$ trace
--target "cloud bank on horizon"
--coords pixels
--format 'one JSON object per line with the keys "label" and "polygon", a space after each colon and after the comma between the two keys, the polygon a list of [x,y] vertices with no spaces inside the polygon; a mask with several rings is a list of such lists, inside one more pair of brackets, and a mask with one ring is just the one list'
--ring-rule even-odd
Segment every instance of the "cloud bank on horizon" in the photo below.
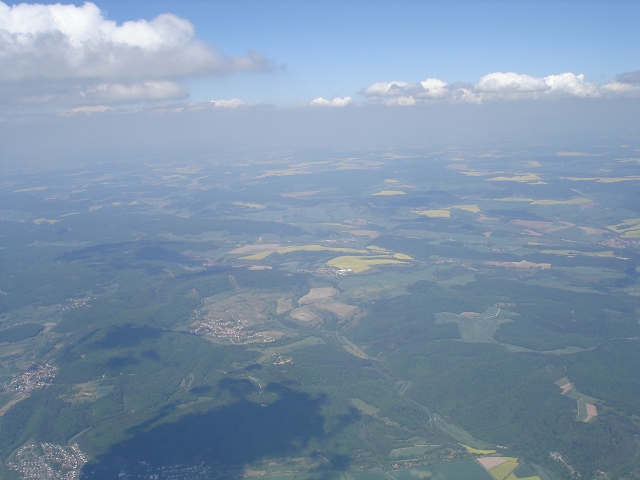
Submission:
{"label": "cloud bank on horizon", "polygon": [[440,79],[430,78],[419,83],[413,83],[397,81],[375,83],[360,92],[372,103],[379,103],[390,106],[409,106],[436,100],[445,100],[480,104],[487,101],[506,100],[528,100],[570,98],[611,98],[621,96],[640,97],[640,71],[621,74],[614,80],[604,85],[586,81],[584,75],[569,72],[543,77],[538,77],[510,72],[495,72],[481,77],[476,84],[456,84],[450,85]]}

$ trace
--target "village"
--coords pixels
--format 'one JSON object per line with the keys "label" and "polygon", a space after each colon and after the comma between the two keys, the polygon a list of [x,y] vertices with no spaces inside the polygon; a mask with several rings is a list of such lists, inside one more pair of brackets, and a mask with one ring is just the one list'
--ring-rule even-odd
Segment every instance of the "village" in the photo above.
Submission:
{"label": "village", "polygon": [[200,322],[196,328],[191,331],[199,335],[211,336],[217,338],[246,338],[252,333],[244,330],[247,326],[247,322],[241,320],[237,322],[230,321],[226,321],[222,319],[209,319],[209,314],[205,318],[208,320],[204,322]]}
{"label": "village", "polygon": [[42,479],[53,480],[76,480],[80,478],[80,473],[82,468],[87,462],[87,458],[85,454],[81,452],[77,444],[66,447],[50,443],[42,443],[38,445],[32,444],[21,447],[16,453],[16,461],[11,462],[7,462],[7,466],[21,474],[23,479],[31,479],[38,480]]}
{"label": "village", "polygon": [[27,395],[36,390],[49,385],[46,381],[53,378],[57,372],[57,367],[46,364],[42,367],[34,363],[27,371],[13,378],[8,384],[4,385],[3,389],[8,392],[20,395]]}

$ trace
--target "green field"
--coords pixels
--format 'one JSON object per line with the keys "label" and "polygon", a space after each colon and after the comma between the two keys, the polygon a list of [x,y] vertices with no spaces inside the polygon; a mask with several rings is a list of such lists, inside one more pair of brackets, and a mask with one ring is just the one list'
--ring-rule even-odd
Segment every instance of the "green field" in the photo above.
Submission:
{"label": "green field", "polygon": [[[551,480],[590,479],[605,471],[609,480],[636,479],[640,470],[636,439],[640,437],[640,323],[640,248],[636,238],[640,185],[635,181],[609,183],[596,180],[632,178],[638,162],[618,162],[626,155],[620,139],[599,138],[602,156],[558,157],[569,146],[541,142],[500,152],[496,145],[434,149],[272,152],[256,157],[233,152],[212,157],[86,164],[82,167],[5,174],[0,189],[0,264],[0,479],[23,480],[11,463],[26,443],[50,444],[69,449],[73,443],[89,458],[82,479],[171,477],[190,478],[181,468],[196,469],[201,478],[261,476],[268,478],[331,479],[398,478],[493,479],[474,459],[482,449],[518,459],[511,476],[504,465],[498,476]],[[403,195],[372,195],[392,183]],[[588,404],[598,413],[585,424]],[[551,459],[556,451],[565,461]]]}
{"label": "green field", "polygon": [[390,474],[394,479],[401,480],[426,479],[451,480],[466,480],[470,479],[485,480],[493,480],[493,477],[486,472],[477,462],[468,461],[466,462],[425,466],[415,467],[407,469],[402,469],[390,472]]}

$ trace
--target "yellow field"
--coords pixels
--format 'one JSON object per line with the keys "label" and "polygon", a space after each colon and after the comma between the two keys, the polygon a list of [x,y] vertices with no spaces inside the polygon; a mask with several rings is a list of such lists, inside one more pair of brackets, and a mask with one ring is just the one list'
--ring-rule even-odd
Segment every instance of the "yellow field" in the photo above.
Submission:
{"label": "yellow field", "polygon": [[496,450],[488,450],[476,449],[472,447],[463,444],[459,444],[462,445],[466,449],[468,453],[472,454],[481,455],[487,455],[489,454],[496,453]]}
{"label": "yellow field", "polygon": [[60,221],[58,220],[54,220],[42,218],[38,218],[38,219],[33,220],[33,223],[37,225],[44,223],[54,224]]}
{"label": "yellow field", "polygon": [[596,257],[614,257],[614,251],[590,252],[584,252],[572,250],[542,250],[541,254],[542,253],[546,254],[567,255],[578,255]]}
{"label": "yellow field", "polygon": [[511,176],[500,176],[487,179],[486,181],[509,181],[529,183],[532,182],[540,182],[540,178],[538,175],[531,173],[521,173],[523,174],[518,174]]}
{"label": "yellow field", "polygon": [[515,197],[507,197],[503,198],[495,199],[496,201],[500,201],[519,202],[534,202],[535,200],[531,198]]}
{"label": "yellow field", "polygon": [[331,247],[327,247],[320,245],[305,245],[301,246],[296,246],[286,247],[275,250],[269,250],[239,258],[243,260],[262,260],[273,253],[284,254],[299,251],[330,251],[350,253],[359,253],[363,254],[370,253],[366,250],[362,250],[350,248]]}
{"label": "yellow field", "polygon": [[263,209],[267,207],[266,206],[262,204],[252,203],[241,202],[237,201],[238,202],[233,202],[233,205],[249,208],[259,209]]}
{"label": "yellow field", "polygon": [[335,223],[325,222],[323,223],[315,224],[315,225],[334,226],[350,229],[353,229],[357,227],[351,225],[339,223]]}
{"label": "yellow field", "polygon": [[619,234],[623,237],[628,238],[640,238],[640,218],[635,218],[631,219],[624,220],[621,224],[609,226],[607,228]]}
{"label": "yellow field", "polygon": [[480,213],[480,208],[476,205],[458,205],[450,207],[450,209],[458,209],[474,213]]}
{"label": "yellow field", "polygon": [[551,200],[547,199],[539,200],[535,200],[531,198],[517,197],[505,197],[507,198],[494,199],[497,201],[522,202],[527,202],[533,205],[579,205],[589,203],[591,203],[591,200],[586,198],[575,198],[568,200]]}
{"label": "yellow field", "polygon": [[559,151],[561,152],[556,152],[556,156],[567,157],[586,156],[588,156],[588,154],[582,152],[572,151]]}
{"label": "yellow field", "polygon": [[615,183],[625,181],[636,181],[640,180],[640,176],[628,176],[624,177],[618,177],[600,178],[597,182],[604,183]]}
{"label": "yellow field", "polygon": [[389,251],[383,248],[376,246],[368,246],[367,249],[377,252],[387,254],[389,253]]}
{"label": "yellow field", "polygon": [[414,259],[410,256],[406,254],[400,253],[395,253],[393,256],[398,259],[403,260],[412,260]]}
{"label": "yellow field", "polygon": [[360,257],[356,256],[339,256],[327,262],[327,265],[342,269],[352,269],[354,273],[360,273],[365,271],[376,265],[389,265],[393,264],[400,265],[405,265],[408,263],[391,258],[387,256],[364,256]]}
{"label": "yellow field", "polygon": [[537,200],[532,202],[533,205],[579,205],[589,203],[591,203],[591,200],[586,198],[575,198],[568,200],[563,201],[557,200]]}
{"label": "yellow field", "polygon": [[412,212],[421,215],[426,216],[430,218],[449,218],[450,216],[450,211],[447,209],[438,209],[434,210],[415,210]]}
{"label": "yellow field", "polygon": [[166,175],[161,177],[164,180],[183,179],[184,179],[188,178],[183,175]]}
{"label": "yellow field", "polygon": [[45,190],[49,187],[44,186],[41,186],[37,187],[33,187],[14,190],[13,193],[27,192],[36,191],[40,191]]}
{"label": "yellow field", "polygon": [[178,173],[189,174],[194,174],[198,173],[201,169],[201,167],[197,167],[191,166],[193,167],[185,167],[177,168],[174,170]]}
{"label": "yellow field", "polygon": [[308,191],[304,192],[299,192],[283,193],[279,195],[286,198],[294,198],[307,197],[312,196],[316,194],[321,193],[321,191]]}
{"label": "yellow field", "polygon": [[507,461],[497,466],[490,469],[489,472],[496,480],[505,480],[518,465],[518,458],[508,457],[504,457]]}
{"label": "yellow field", "polygon": [[428,210],[414,210],[413,213],[414,213],[432,218],[450,218],[450,211],[453,209],[457,209],[467,211],[473,213],[480,213],[481,211],[477,205],[456,205],[454,206],[448,207],[440,209]]}
{"label": "yellow field", "polygon": [[296,175],[311,174],[312,172],[308,170],[292,168],[285,170],[276,170],[268,171],[265,173],[256,177],[257,178],[263,178],[271,176],[291,176]]}
{"label": "yellow field", "polygon": [[371,195],[376,196],[383,196],[400,195],[404,195],[405,193],[404,191],[396,190],[383,190],[379,192]]}
{"label": "yellow field", "polygon": [[384,182],[387,183],[399,183],[399,180],[391,179],[385,179]]}
{"label": "yellow field", "polygon": [[575,181],[595,181],[601,183],[615,183],[625,181],[636,181],[640,180],[640,176],[628,176],[624,177],[559,177],[566,180]]}

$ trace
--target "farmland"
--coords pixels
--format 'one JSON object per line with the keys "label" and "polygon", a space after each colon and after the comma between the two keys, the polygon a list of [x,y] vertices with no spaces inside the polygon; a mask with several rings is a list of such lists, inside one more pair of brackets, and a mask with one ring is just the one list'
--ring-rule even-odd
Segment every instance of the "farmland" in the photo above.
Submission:
{"label": "farmland", "polygon": [[482,147],[429,150],[295,153],[271,152],[268,158],[229,153],[229,157],[108,165],[3,177],[0,296],[0,478],[19,480],[28,454],[61,473],[65,468],[40,454],[42,444],[71,456],[74,443],[88,463],[80,465],[83,479],[161,477],[196,478],[263,476],[269,478],[397,478],[565,480],[577,472],[586,480],[604,471],[610,480],[640,478],[636,441],[639,431],[640,295],[637,162],[616,161],[626,157],[619,141],[601,139],[603,148],[579,147],[593,156],[557,155],[574,147],[536,144],[519,153]]}

